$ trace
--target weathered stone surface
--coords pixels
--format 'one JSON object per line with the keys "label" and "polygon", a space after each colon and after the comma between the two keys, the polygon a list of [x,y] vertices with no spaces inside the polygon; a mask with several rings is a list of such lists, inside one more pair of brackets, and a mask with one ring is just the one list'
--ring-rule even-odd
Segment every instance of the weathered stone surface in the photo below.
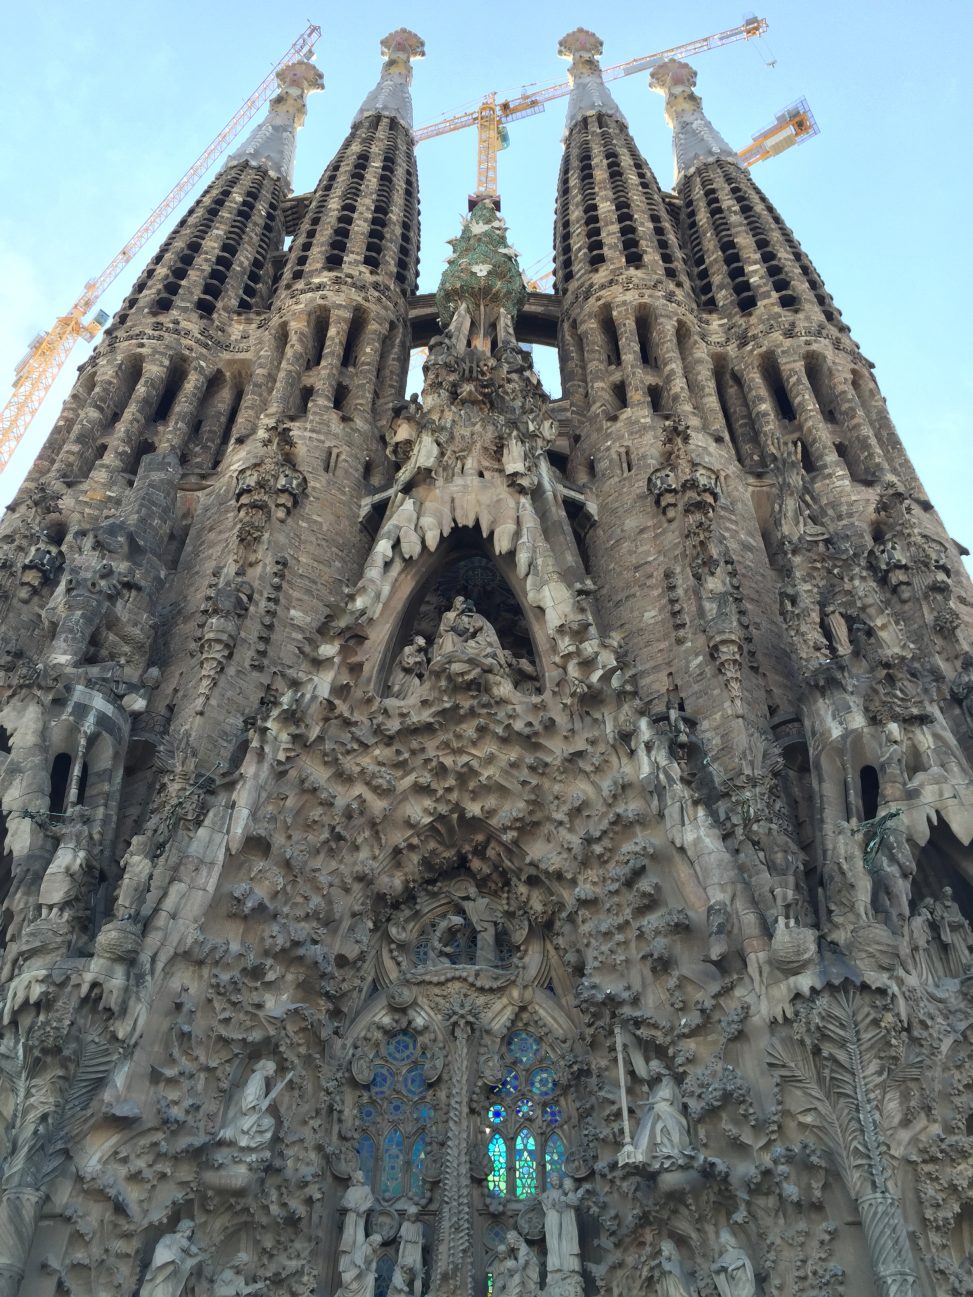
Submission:
{"label": "weathered stone surface", "polygon": [[[973,664],[970,583],[900,446],[871,375],[807,257],[746,172],[723,157],[685,68],[663,73],[672,118],[691,117],[676,194],[660,189],[600,79],[598,37],[581,28],[562,40],[574,83],[556,213],[557,297],[525,303],[515,254],[493,209],[477,209],[459,237],[437,301],[415,299],[419,215],[408,87],[422,41],[404,28],[383,41],[384,73],[314,193],[285,207],[288,142],[316,78],[305,67],[147,267],[88,366],[0,531],[0,920],[0,1297],[484,1296],[577,1297],[937,1296],[972,1292]],[[521,343],[551,337],[558,325],[566,397],[552,403]],[[404,393],[410,341],[429,343],[422,393]]]}

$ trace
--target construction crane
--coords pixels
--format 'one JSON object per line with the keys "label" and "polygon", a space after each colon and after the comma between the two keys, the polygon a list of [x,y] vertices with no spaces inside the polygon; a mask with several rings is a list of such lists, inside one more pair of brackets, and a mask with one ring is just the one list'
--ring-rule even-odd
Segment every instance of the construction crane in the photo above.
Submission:
{"label": "construction crane", "polygon": [[321,27],[310,23],[269,73],[151,214],[99,275],[86,283],[83,290],[69,310],[57,319],[50,330],[35,337],[15,371],[13,393],[0,414],[0,473],[5,468],[79,337],[91,342],[109,318],[103,310],[88,318],[102,294],[194,187],[197,182],[277,88],[276,74],[286,64],[312,56],[315,43],[321,37]]}
{"label": "construction crane", "polygon": [[[418,129],[413,133],[416,143],[473,126],[477,126],[477,186],[469,201],[471,210],[478,202],[488,198],[498,204],[497,175],[497,154],[506,144],[506,123],[541,113],[548,102],[569,95],[571,84],[565,81],[539,90],[526,92],[516,98],[498,101],[496,91],[485,96],[478,107]],[[764,18],[750,18],[739,26],[603,69],[602,76],[607,81],[639,73],[671,58],[686,58],[739,41],[757,38],[767,31],[768,23]]]}
{"label": "construction crane", "polygon": [[738,155],[745,166],[749,168],[819,134],[820,130],[806,100],[801,99],[778,114],[773,124],[752,137],[751,144],[740,150]]}

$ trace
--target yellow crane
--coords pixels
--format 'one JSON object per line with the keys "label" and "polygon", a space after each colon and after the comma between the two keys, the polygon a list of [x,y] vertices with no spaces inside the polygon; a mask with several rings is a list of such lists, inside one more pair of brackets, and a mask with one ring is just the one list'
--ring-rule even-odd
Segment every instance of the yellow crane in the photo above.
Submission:
{"label": "yellow crane", "polygon": [[773,124],[752,137],[751,144],[740,150],[738,155],[746,167],[751,167],[819,134],[820,130],[806,100],[802,99],[778,113]]}
{"label": "yellow crane", "polygon": [[78,339],[92,340],[109,318],[102,310],[88,318],[100,296],[192,189],[200,178],[277,89],[276,74],[286,64],[311,57],[322,29],[310,23],[269,73],[151,214],[99,275],[86,283],[83,290],[68,311],[57,319],[51,329],[35,338],[15,371],[13,393],[0,414],[0,473],[5,468]]}
{"label": "yellow crane", "polygon": [[[414,136],[416,143],[476,125],[477,131],[477,183],[475,192],[470,196],[470,208],[483,199],[498,200],[497,179],[497,152],[505,146],[504,132],[508,122],[539,114],[548,102],[569,95],[571,84],[565,81],[534,91],[527,91],[515,98],[498,101],[496,92],[489,93],[476,108],[447,118],[416,130]],[[639,73],[671,58],[689,58],[706,51],[761,36],[769,27],[765,18],[750,18],[738,26],[667,49],[643,56],[603,69],[603,80],[608,81]]]}

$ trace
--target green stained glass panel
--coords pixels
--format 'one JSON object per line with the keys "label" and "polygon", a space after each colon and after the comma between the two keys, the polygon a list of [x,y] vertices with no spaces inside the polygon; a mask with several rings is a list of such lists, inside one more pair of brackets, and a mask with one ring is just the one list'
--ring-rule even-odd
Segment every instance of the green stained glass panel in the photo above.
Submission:
{"label": "green stained glass panel", "polygon": [[515,1144],[515,1194],[519,1199],[533,1196],[537,1190],[536,1141],[532,1132],[524,1128],[518,1133]]}
{"label": "green stained glass panel", "polygon": [[497,1133],[492,1136],[487,1146],[491,1167],[487,1180],[487,1191],[490,1196],[503,1197],[506,1193],[507,1171],[507,1149],[506,1142],[501,1134]]}

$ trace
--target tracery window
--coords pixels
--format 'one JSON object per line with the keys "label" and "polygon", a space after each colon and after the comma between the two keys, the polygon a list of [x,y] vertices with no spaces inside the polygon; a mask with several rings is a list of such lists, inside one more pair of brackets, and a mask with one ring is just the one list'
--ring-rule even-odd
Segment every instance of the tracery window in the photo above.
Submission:
{"label": "tracery window", "polygon": [[427,1148],[427,1130],[433,1119],[433,1108],[428,1096],[424,1065],[429,1058],[413,1031],[401,1030],[388,1035],[376,1057],[367,1095],[358,1104],[358,1115],[361,1132],[357,1144],[358,1166],[377,1199],[390,1204],[403,1197],[418,1201],[424,1194],[423,1174]]}
{"label": "tracery window", "polygon": [[504,1062],[500,1082],[491,1088],[489,1104],[486,1111],[487,1151],[490,1168],[487,1178],[487,1193],[492,1197],[530,1198],[543,1191],[552,1173],[563,1173],[567,1150],[561,1130],[565,1116],[558,1072],[540,1037],[525,1029],[516,1029],[507,1035],[504,1045]]}

